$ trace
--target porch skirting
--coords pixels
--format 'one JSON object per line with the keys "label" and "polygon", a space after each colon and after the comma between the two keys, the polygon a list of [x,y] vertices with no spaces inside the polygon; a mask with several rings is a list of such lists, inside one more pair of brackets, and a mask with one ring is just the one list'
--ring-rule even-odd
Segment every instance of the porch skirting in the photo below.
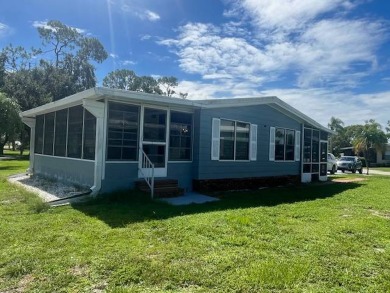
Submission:
{"label": "porch skirting", "polygon": [[254,190],[263,187],[285,186],[288,185],[299,185],[301,180],[300,175],[289,175],[285,176],[279,176],[261,177],[239,178],[213,179],[193,179],[193,188],[195,191],[202,192],[225,191],[232,190]]}

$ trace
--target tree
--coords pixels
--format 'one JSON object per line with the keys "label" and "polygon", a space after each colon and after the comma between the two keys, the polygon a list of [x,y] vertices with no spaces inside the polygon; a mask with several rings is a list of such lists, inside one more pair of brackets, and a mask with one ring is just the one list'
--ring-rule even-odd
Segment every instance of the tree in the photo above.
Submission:
{"label": "tree", "polygon": [[0,155],[4,155],[3,154],[4,145],[9,141],[9,138],[13,137],[22,128],[22,124],[19,115],[19,107],[15,100],[10,99],[5,95],[0,92]]}
{"label": "tree", "polygon": [[133,72],[135,71],[124,69],[119,69],[121,70],[116,70],[109,73],[103,80],[103,86],[105,87],[114,88],[132,91],[139,91],[141,83],[141,81],[139,77]]}
{"label": "tree", "polygon": [[369,165],[370,161],[369,150],[371,149],[378,150],[382,150],[384,145],[387,141],[386,135],[383,131],[381,125],[372,119],[365,122],[365,125],[362,125],[359,130],[355,132],[355,136],[353,139],[352,144],[356,152],[363,152],[366,160],[367,174],[369,174]]}
{"label": "tree", "polygon": [[161,89],[162,86],[163,90],[163,94],[169,97],[170,97],[174,94],[175,94],[174,88],[178,85],[178,81],[176,77],[171,76],[169,77],[162,77],[157,80],[158,83]]}
{"label": "tree", "polygon": [[53,94],[53,100],[57,100],[66,96],[96,86],[95,68],[91,62],[101,63],[109,56],[98,39],[84,36],[78,29],[67,26],[59,21],[53,20],[47,22],[46,26],[37,28],[45,50],[38,51],[45,54],[54,53],[53,57],[54,61],[48,60],[41,60],[41,65],[44,70],[55,73],[56,79],[67,86],[66,90],[59,90],[55,83],[48,83],[52,87],[47,90]]}
{"label": "tree", "polygon": [[[156,79],[150,76],[137,76],[135,72],[131,70],[123,69],[118,69],[111,72],[103,79],[103,86],[111,88],[123,89],[125,90],[143,92],[169,96],[170,97],[176,93],[174,89],[178,84],[177,78],[172,76],[168,77],[163,77]],[[179,96],[184,99],[188,98],[188,93],[181,93],[180,91]]]}
{"label": "tree", "polygon": [[330,152],[339,154],[340,150],[340,143],[341,143],[340,139],[343,139],[342,135],[344,128],[344,122],[340,119],[332,116],[329,123],[328,124],[328,128],[335,132],[335,134],[331,135],[329,139],[329,148]]}

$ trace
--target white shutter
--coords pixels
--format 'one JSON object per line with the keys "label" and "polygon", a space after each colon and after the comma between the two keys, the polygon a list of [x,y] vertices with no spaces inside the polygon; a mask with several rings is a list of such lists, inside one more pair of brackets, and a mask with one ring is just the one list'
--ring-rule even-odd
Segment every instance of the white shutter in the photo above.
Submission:
{"label": "white shutter", "polygon": [[300,144],[301,146],[301,133],[300,131],[296,131],[295,134],[295,161],[300,161],[300,157],[301,149]]}
{"label": "white shutter", "polygon": [[257,125],[255,124],[251,124],[250,127],[250,160],[252,161],[256,161],[257,159]]}
{"label": "white shutter", "polygon": [[212,121],[212,132],[211,151],[211,160],[219,160],[220,152],[220,119],[217,118],[213,118]]}
{"label": "white shutter", "polygon": [[270,137],[269,154],[269,160],[271,161],[275,161],[275,127],[270,127]]}

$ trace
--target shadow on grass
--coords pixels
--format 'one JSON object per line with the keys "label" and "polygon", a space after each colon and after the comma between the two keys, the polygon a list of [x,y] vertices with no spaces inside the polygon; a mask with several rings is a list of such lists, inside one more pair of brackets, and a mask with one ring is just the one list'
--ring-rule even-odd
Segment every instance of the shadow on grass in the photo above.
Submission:
{"label": "shadow on grass", "polygon": [[97,218],[104,222],[112,228],[123,227],[131,223],[163,219],[179,216],[218,211],[266,206],[273,206],[328,198],[338,194],[346,190],[358,188],[362,184],[356,183],[346,183],[324,184],[318,183],[314,184],[289,187],[270,188],[256,191],[236,192],[227,192],[209,195],[219,197],[219,201],[200,204],[194,204],[183,206],[172,206],[164,202],[149,199],[147,194],[136,191],[119,192],[105,195],[85,203],[74,204],[73,207],[89,216]]}

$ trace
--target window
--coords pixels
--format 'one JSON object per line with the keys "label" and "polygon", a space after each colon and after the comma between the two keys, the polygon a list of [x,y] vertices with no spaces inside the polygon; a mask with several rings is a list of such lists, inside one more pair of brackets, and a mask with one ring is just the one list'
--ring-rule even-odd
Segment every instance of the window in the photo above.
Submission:
{"label": "window", "polygon": [[187,161],[191,160],[192,146],[192,114],[188,113],[176,112],[172,111],[170,118],[170,129],[169,156],[169,160],[174,161]]}
{"label": "window", "polygon": [[67,123],[68,109],[63,109],[65,110],[58,111],[56,112],[55,133],[55,138],[54,155],[57,156],[65,156],[66,154],[66,149],[67,127]]}
{"label": "window", "polygon": [[125,160],[134,161],[137,159],[138,139],[139,115],[139,107],[135,106],[118,103],[111,103],[110,101],[109,106],[108,129],[108,137],[107,160]]}
{"label": "window", "polygon": [[225,120],[221,120],[220,125],[220,159],[223,160],[234,160],[234,153],[235,133],[235,122],[233,121]]}
{"label": "window", "polygon": [[95,147],[96,125],[96,118],[89,111],[85,110],[84,111],[84,131],[83,158],[85,159],[89,159],[93,160],[95,157]]}
{"label": "window", "polygon": [[250,124],[242,122],[220,119],[220,160],[249,160],[249,144]]}
{"label": "window", "polygon": [[55,112],[51,113],[45,114],[44,135],[44,146],[43,153],[47,155],[53,155],[54,132]]}
{"label": "window", "polygon": [[295,137],[295,132],[296,131],[287,129],[281,128],[276,128],[275,131],[275,160],[278,161],[294,161],[295,157],[295,146],[296,142]]}
{"label": "window", "polygon": [[34,149],[35,153],[40,154],[42,154],[43,144],[43,138],[44,128],[43,130],[44,124],[44,115],[40,115],[36,117],[35,139],[35,147]]}

